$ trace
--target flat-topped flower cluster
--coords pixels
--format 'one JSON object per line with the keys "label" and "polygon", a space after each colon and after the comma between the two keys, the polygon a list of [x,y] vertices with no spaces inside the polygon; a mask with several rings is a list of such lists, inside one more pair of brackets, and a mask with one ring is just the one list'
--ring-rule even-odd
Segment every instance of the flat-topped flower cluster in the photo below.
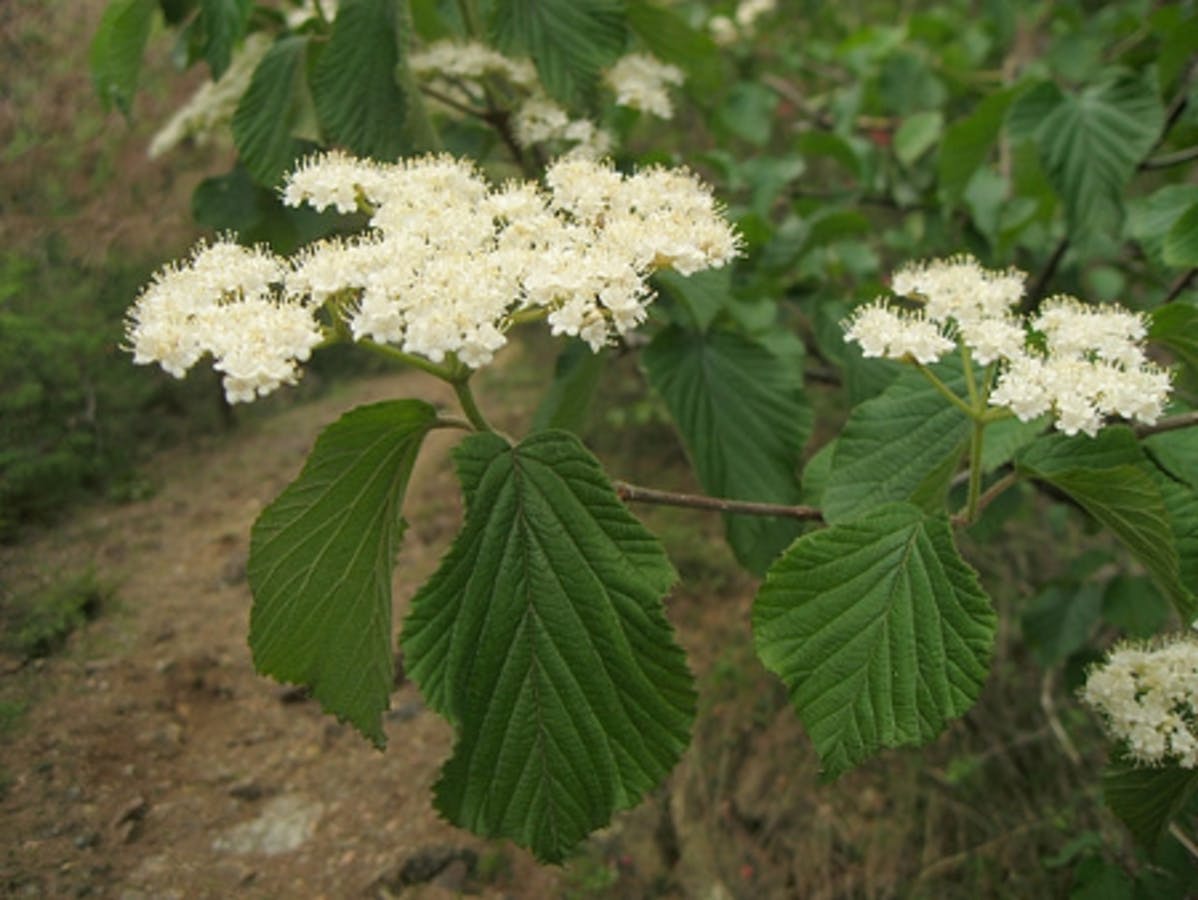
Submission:
{"label": "flat-topped flower cluster", "polygon": [[[532,61],[526,58],[511,58],[478,41],[441,40],[411,54],[408,65],[432,96],[460,109],[477,110],[487,107],[487,87],[503,86],[502,94],[516,94],[512,118],[514,137],[520,146],[555,145],[570,155],[592,159],[601,158],[611,150],[615,138],[588,117],[572,117],[566,108],[550,97],[542,86]],[[603,75],[603,82],[613,92],[615,104],[667,119],[674,115],[669,89],[683,84],[684,72],[645,53],[630,53],[615,62]]]}
{"label": "flat-topped flower cluster", "polygon": [[493,187],[471,163],[441,154],[381,165],[333,152],[306,160],[287,180],[282,192],[286,204],[369,212],[370,231],[351,239],[329,239],[310,245],[288,261],[262,248],[243,248],[227,238],[197,248],[186,262],[165,267],[144,290],[129,312],[127,336],[136,363],[159,362],[168,372],[180,377],[207,352],[213,356],[230,402],[252,400],[298,378],[298,367],[333,327],[343,323],[355,339],[386,343],[439,364],[450,354],[473,369],[487,364],[503,344],[514,317],[547,319],[553,333],[581,337],[596,351],[642,323],[653,294],[646,281],[654,271],[669,267],[684,275],[726,264],[738,253],[738,238],[707,187],[686,169],[655,167],[625,176],[609,164],[577,159],[563,159],[547,168],[544,187],[526,181]]}
{"label": "flat-topped flower cluster", "polygon": [[1115,648],[1103,665],[1092,669],[1080,697],[1102,715],[1112,736],[1126,745],[1129,755],[1138,762],[1149,765],[1174,764],[1190,769],[1198,768],[1198,640],[1192,637],[1182,637],[1171,642],[1158,645],[1128,644]]}
{"label": "flat-topped flower cluster", "polygon": [[1144,317],[1115,305],[1092,306],[1062,295],[1046,300],[1032,317],[1021,317],[1016,311],[1024,295],[1026,275],[1016,270],[987,270],[969,256],[913,264],[896,272],[891,280],[894,293],[917,303],[917,309],[903,309],[883,297],[858,309],[844,325],[847,339],[860,344],[865,356],[911,360],[926,365],[963,346],[978,364],[997,364],[997,378],[987,398],[992,406],[1005,407],[1026,422],[1051,413],[1059,430],[1071,435],[1081,432],[1094,436],[1109,415],[1151,424],[1160,417],[1170,392],[1170,373],[1149,361],[1142,347],[1147,328]]}

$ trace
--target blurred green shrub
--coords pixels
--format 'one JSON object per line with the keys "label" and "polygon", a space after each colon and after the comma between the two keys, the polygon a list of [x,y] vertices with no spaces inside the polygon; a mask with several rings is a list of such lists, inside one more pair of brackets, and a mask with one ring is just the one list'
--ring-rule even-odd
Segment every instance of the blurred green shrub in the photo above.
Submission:
{"label": "blurred green shrub", "polygon": [[65,256],[54,242],[38,250],[0,254],[0,540],[13,541],[27,523],[51,521],[67,504],[87,494],[103,493],[121,499],[137,497],[148,489],[134,474],[133,463],[151,450],[193,434],[218,428],[226,415],[212,374],[181,382],[133,365],[121,348],[123,311],[145,278],[148,267],[111,259],[103,268],[90,267]]}

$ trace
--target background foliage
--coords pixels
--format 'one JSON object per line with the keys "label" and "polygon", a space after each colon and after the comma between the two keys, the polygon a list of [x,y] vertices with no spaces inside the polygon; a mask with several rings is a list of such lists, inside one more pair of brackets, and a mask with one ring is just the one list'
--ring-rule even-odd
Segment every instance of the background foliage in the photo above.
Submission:
{"label": "background foliage", "polygon": [[[620,164],[686,161],[715,181],[747,240],[747,254],[730,275],[662,282],[653,337],[642,356],[646,380],[658,394],[645,415],[672,417],[707,493],[746,499],[819,503],[835,526],[800,546],[816,555],[827,540],[871,541],[850,525],[855,515],[885,500],[916,504],[884,508],[912,537],[921,566],[938,560],[965,606],[972,588],[946,555],[937,520],[916,511],[960,506],[952,469],[965,436],[963,420],[893,364],[864,360],[841,340],[838,324],[852,305],[883,290],[886,272],[901,260],[969,250],[990,266],[1014,264],[1033,273],[1029,305],[1059,290],[1151,311],[1156,348],[1178,363],[1178,410],[1192,404],[1198,341],[1193,268],[1198,264],[1198,195],[1194,187],[1196,17],[1192,4],[982,4],[916,5],[898,19],[881,7],[786,3],[772,26],[728,48],[717,48],[703,28],[706,17],[729,4],[480,3],[475,23],[454,4],[413,2],[408,20],[390,3],[345,0],[332,24],[315,16],[289,27],[267,4],[113,2],[93,45],[93,71],[102,97],[131,110],[142,48],[163,19],[179,30],[178,58],[220,75],[245,34],[262,29],[276,37],[231,121],[238,163],[202,184],[193,197],[198,220],[288,248],[332,226],[279,208],[270,189],[295,158],[315,145],[339,145],[380,159],[439,145],[483,158],[496,177],[515,173],[531,159],[509,154],[490,123],[445,116],[401,73],[404,56],[418,40],[477,29],[505,48],[529,53],[552,96],[601,118],[621,135]],[[1119,634],[1151,634],[1191,604],[1195,580],[1193,440],[1181,432],[1139,444],[1116,431],[1085,464],[1024,428],[991,443],[987,472],[1016,471],[1072,499],[1043,522],[1045,499],[1023,488],[989,510],[964,543],[1032,527],[1061,529],[1065,520],[1104,522],[1124,545],[1082,533],[1077,564],[1028,584],[1014,613],[1034,660],[1074,684],[1084,662]],[[692,73],[678,123],[661,125],[602,106],[596,75],[627,47],[641,44]],[[78,410],[86,374],[55,382],[63,367],[21,364],[19,377],[34,386],[5,397],[85,474],[103,442],[55,410]],[[1079,892],[1117,883],[1130,891],[1186,892],[1182,874],[1165,876],[1129,851],[1102,846],[1061,851]],[[791,522],[729,517],[728,537],[742,564],[760,573],[803,528]],[[17,517],[57,504],[51,491],[92,476],[65,477],[55,454],[37,453],[49,476],[22,467],[19,455],[0,472],[27,487]],[[78,338],[16,339],[33,314],[28,307],[3,321],[23,353],[59,361],[97,354]],[[604,375],[569,359],[559,361],[558,400],[543,416],[558,425]],[[907,439],[913,448],[897,475],[873,481],[881,447]],[[899,716],[863,743],[869,749],[927,736]],[[1137,809],[1124,816],[1137,834],[1161,838],[1162,814]],[[761,651],[786,682],[793,667],[778,648]],[[759,636],[769,634],[767,601],[759,609]],[[847,421],[834,443],[822,422]],[[818,747],[837,737],[811,729]]]}

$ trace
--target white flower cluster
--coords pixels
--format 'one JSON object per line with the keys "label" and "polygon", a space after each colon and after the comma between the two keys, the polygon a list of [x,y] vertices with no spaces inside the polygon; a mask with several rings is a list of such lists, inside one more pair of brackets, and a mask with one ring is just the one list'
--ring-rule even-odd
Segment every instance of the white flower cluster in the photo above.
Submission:
{"label": "white flower cluster", "polygon": [[758,19],[774,11],[777,5],[776,0],[741,0],[732,18],[724,15],[714,16],[707,24],[714,41],[723,47],[752,36],[756,29]]}
{"label": "white flower cluster", "polygon": [[846,339],[860,344],[866,357],[911,358],[925,365],[952,351],[959,343],[970,349],[972,359],[982,364],[998,363],[1000,372],[988,400],[991,405],[1008,408],[1026,422],[1051,412],[1057,428],[1067,434],[1096,434],[1106,417],[1114,415],[1151,424],[1161,415],[1170,389],[1170,373],[1149,362],[1141,345],[1147,331],[1143,317],[1116,306],[1087,306],[1072,298],[1054,297],[1044,302],[1037,315],[1027,321],[1015,313],[1024,292],[1025,274],[1016,270],[988,271],[968,256],[911,265],[893,274],[892,291],[922,305],[918,311],[902,311],[882,299],[858,308],[845,325]]}
{"label": "white flower cluster", "polygon": [[466,102],[474,101],[476,95],[472,93],[478,82],[489,76],[498,76],[513,86],[531,91],[538,83],[537,72],[529,59],[512,60],[481,42],[444,40],[432,43],[422,50],[412,53],[409,58],[409,67],[414,74],[427,80],[431,87]]}
{"label": "white flower cluster", "polygon": [[738,253],[738,239],[705,185],[687,170],[656,167],[628,176],[603,163],[577,159],[558,160],[546,172],[547,190],[523,181],[492,188],[471,164],[446,156],[430,156],[383,166],[333,152],[307,160],[286,180],[284,202],[340,210],[371,209],[370,232],[356,240],[324,240],[302,250],[287,265],[261,250],[247,250],[226,241],[198,250],[187,265],[165,269],[139,298],[130,314],[129,340],[137,362],[157,361],[179,377],[207,351],[215,356],[231,401],[251,399],[295,378],[295,366],[322,337],[314,312],[332,299],[330,315],[344,318],[354,338],[392,344],[439,364],[449,353],[475,369],[490,362],[517,312],[543,313],[554,333],[582,337],[595,351],[642,322],[653,295],[645,280],[657,269],[672,268],[683,274],[724,265]]}
{"label": "white flower cluster", "polygon": [[633,53],[620,58],[605,74],[604,79],[616,95],[616,104],[644,111],[664,119],[673,118],[673,108],[668,91],[669,86],[680,86],[684,80],[684,73],[678,67],[666,64],[647,54]]}
{"label": "white flower cluster", "polygon": [[224,239],[209,245],[200,244],[185,265],[164,268],[141,294],[128,313],[127,338],[137,364],[157,362],[169,373],[179,378],[206,353],[212,353],[215,369],[224,373],[223,384],[228,402],[247,402],[297,378],[296,363],[306,361],[323,337],[310,305],[279,298],[276,288],[283,282],[286,270],[284,262],[261,248],[249,249]]}
{"label": "white flower cluster", "polygon": [[[511,59],[478,41],[436,41],[410,56],[409,65],[414,74],[422,78],[433,95],[460,106],[480,108],[485,101],[484,79],[499,78],[521,96],[513,114],[513,135],[522,147],[544,144],[558,145],[572,156],[599,160],[611,150],[612,135],[587,118],[572,118],[568,111],[544,92],[532,62],[527,59]],[[667,86],[682,84],[684,74],[676,67],[664,64],[645,54],[629,54],[616,62],[605,75],[605,80],[616,94],[616,104],[639,109],[669,119],[673,112]]]}
{"label": "white flower cluster", "polygon": [[1092,669],[1081,693],[1082,700],[1102,715],[1112,736],[1125,743],[1130,756],[1139,763],[1150,765],[1175,764],[1188,769],[1198,768],[1198,639],[1182,637],[1171,642],[1156,646],[1127,644],[1116,648],[1103,665]]}
{"label": "white flower cluster", "polygon": [[528,148],[538,144],[544,144],[568,146],[567,155],[584,159],[600,159],[609,152],[613,143],[612,135],[589,119],[571,117],[565,108],[539,90],[522,102],[515,112],[513,119],[514,136],[521,147]]}
{"label": "white flower cluster", "polygon": [[153,136],[147,152],[151,158],[157,158],[169,152],[189,138],[202,145],[214,135],[225,133],[239,102],[249,85],[254,71],[271,46],[270,38],[265,33],[257,32],[248,36],[242,45],[232,56],[229,66],[218,81],[204,81],[197,90]]}
{"label": "white flower cluster", "polygon": [[1161,416],[1171,388],[1170,373],[1148,361],[1141,344],[1147,330],[1142,316],[1114,307],[1089,307],[1069,297],[1055,297],[1045,302],[1030,326],[1044,338],[1044,350],[1030,349],[1011,356],[990,397],[991,403],[1012,409],[1024,422],[1053,410],[1058,428],[1068,434],[1084,433],[1095,435],[1106,417],[1112,415],[1151,424]]}

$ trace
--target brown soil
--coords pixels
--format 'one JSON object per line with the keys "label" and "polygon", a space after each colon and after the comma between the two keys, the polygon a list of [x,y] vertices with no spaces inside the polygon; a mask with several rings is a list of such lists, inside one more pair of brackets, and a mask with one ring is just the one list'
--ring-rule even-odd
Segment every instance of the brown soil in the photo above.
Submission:
{"label": "brown soil", "polygon": [[[412,685],[399,688],[386,726],[392,750],[381,754],[305,699],[254,674],[245,640],[250,598],[244,575],[250,524],[300,467],[318,429],[353,404],[412,392],[414,376],[368,380],[345,392],[243,430],[216,445],[169,454],[155,465],[164,487],[147,502],[86,510],[63,528],[3,554],[9,579],[94,565],[102,578],[116,578],[118,605],[80,634],[68,653],[7,676],[32,682],[39,698],[4,756],[12,782],[3,805],[4,885],[18,896],[112,895],[125,897],[358,896],[415,855],[444,847],[488,849],[439,820],[430,805],[430,787],[450,747],[451,731],[438,717],[425,712]],[[412,522],[398,568],[400,592],[407,592],[432,570],[457,521],[455,489],[436,433],[413,478],[408,508]],[[528,887],[553,882],[514,853]],[[243,826],[260,819],[277,825],[275,839]],[[277,851],[310,833],[295,850]],[[430,384],[414,388],[427,397]]]}

